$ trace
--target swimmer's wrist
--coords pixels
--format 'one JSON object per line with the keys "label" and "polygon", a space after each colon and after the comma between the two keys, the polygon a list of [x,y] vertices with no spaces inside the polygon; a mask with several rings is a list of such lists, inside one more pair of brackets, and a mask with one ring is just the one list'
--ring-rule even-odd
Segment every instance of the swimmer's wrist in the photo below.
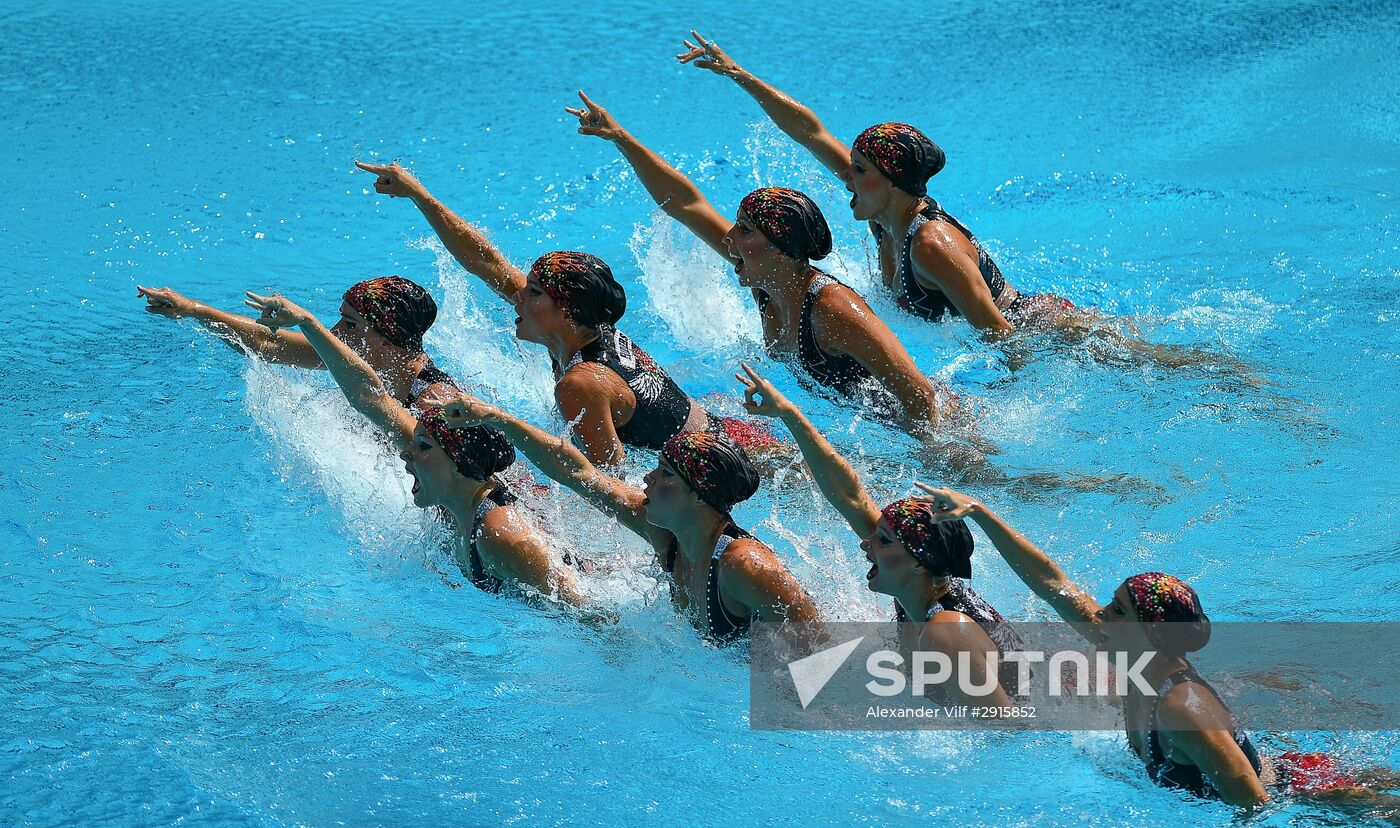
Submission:
{"label": "swimmer's wrist", "polygon": [[969,510],[967,516],[984,529],[989,525],[997,525],[1001,522],[997,516],[986,507],[984,503],[979,500],[972,500],[969,506]]}

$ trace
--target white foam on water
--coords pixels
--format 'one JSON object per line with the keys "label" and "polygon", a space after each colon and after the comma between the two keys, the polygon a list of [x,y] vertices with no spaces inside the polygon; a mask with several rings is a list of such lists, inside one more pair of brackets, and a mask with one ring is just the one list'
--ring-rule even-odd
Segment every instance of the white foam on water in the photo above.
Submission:
{"label": "white foam on water", "polygon": [[639,282],[645,287],[649,301],[646,310],[662,322],[673,340],[686,346],[727,353],[752,351],[761,346],[762,334],[756,304],[739,284],[731,267],[725,265],[715,252],[694,237],[684,227],[657,208],[650,215],[648,221],[637,225],[628,243],[640,270]]}
{"label": "white foam on water", "polygon": [[547,352],[542,346],[519,341],[514,334],[515,309],[460,267],[436,237],[424,237],[410,243],[411,248],[431,252],[440,295],[438,319],[425,337],[426,347],[440,367],[481,397],[534,422],[540,422],[554,416],[553,377]]}
{"label": "white foam on water", "polygon": [[251,359],[243,374],[246,384],[245,409],[270,440],[270,454],[282,478],[303,480],[319,488],[343,516],[350,532],[363,547],[403,558],[421,554],[424,543],[409,540],[422,536],[423,523],[409,491],[411,484],[396,453],[348,403],[338,389],[312,384],[310,372],[277,366]]}

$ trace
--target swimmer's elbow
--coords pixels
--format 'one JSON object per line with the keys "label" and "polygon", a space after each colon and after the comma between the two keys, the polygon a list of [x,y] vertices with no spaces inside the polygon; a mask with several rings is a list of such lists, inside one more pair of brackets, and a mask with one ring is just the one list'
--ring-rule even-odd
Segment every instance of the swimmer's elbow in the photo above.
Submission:
{"label": "swimmer's elbow", "polygon": [[348,398],[360,412],[367,412],[377,410],[382,406],[384,401],[387,396],[387,392],[381,383],[366,384],[361,385],[357,393]]}

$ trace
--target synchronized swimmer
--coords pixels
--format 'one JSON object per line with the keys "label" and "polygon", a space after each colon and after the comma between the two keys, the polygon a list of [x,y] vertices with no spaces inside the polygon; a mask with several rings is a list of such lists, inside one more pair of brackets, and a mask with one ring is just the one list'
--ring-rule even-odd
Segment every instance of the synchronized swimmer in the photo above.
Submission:
{"label": "synchronized swimmer", "polygon": [[[677,610],[707,642],[723,646],[744,640],[754,620],[799,624],[819,637],[824,613],[774,549],[737,524],[730,513],[765,484],[755,457],[788,445],[762,424],[764,417],[784,424],[822,495],[858,536],[869,566],[866,588],[890,597],[907,647],[946,653],[976,685],[993,688],[978,704],[1010,705],[1016,665],[1003,659],[995,676],[985,656],[1023,646],[1009,622],[971,587],[974,522],[1030,590],[1101,649],[1151,656],[1145,673],[1158,695],[1131,690],[1124,703],[1128,743],[1155,783],[1245,807],[1265,803],[1272,793],[1358,800],[1375,794],[1327,754],[1262,755],[1186,656],[1206,645],[1211,628],[1195,590],[1173,575],[1147,571],[1124,580],[1107,604],[1098,604],[1048,556],[979,501],[950,489],[918,484],[925,493],[878,507],[854,469],[799,408],[746,363],[739,375],[748,418],[721,417],[693,400],[641,346],[616,327],[628,309],[626,292],[605,261],[583,251],[547,251],[522,271],[473,226],[438,201],[404,166],[358,163],[381,194],[412,200],[454,258],[515,310],[516,337],[545,347],[556,381],[553,398],[571,433],[562,438],[490,403],[437,367],[422,343],[438,314],[429,291],[400,275],[367,279],[346,290],[333,328],[282,295],[246,294],[258,318],[221,311],[166,288],[137,287],[153,315],[195,319],[247,354],[273,363],[328,371],[349,402],[397,449],[410,479],[413,502],[442,519],[454,532],[454,560],[469,583],[489,592],[511,591],[590,609],[577,555],[563,555],[507,481],[518,452],[538,470],[647,542]],[[859,294],[814,265],[832,251],[830,226],[811,198],[788,187],[766,186],[744,195],[730,220],[693,184],[580,91],[578,131],[613,143],[656,203],[726,261],[754,298],[768,355],[793,365],[800,383],[926,437],[960,410],[959,395],[922,372],[906,348]],[[1024,293],[1013,287],[982,243],[928,193],[929,181],[946,165],[944,152],[919,129],[899,122],[871,125],[848,147],[829,133],[811,111],[740,67],[718,46],[693,32],[679,60],[730,78],[755,99],[773,122],[845,182],[854,219],[867,224],[876,241],[881,280],[904,310],[932,323],[956,317],[995,337],[1017,330],[1080,341],[1092,335],[1156,365],[1178,366],[1203,360],[1116,332],[1102,315],[1050,294]],[[657,461],[638,489],[614,469],[632,451],[653,452]],[[1188,631],[1170,636],[1155,634],[1159,621]],[[960,702],[964,682],[952,681],[943,692]]]}

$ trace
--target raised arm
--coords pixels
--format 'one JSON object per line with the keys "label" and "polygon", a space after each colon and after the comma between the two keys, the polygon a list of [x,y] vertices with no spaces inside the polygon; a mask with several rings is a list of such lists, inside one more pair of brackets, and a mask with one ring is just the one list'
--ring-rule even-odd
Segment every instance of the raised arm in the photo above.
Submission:
{"label": "raised arm", "polygon": [[167,287],[159,288],[137,286],[138,296],[147,299],[146,311],[171,319],[192,318],[218,335],[220,339],[241,352],[250,354],[270,362],[306,368],[322,368],[321,360],[303,335],[294,331],[274,330],[260,324],[252,318],[219,310],[190,299]]}
{"label": "raised arm", "polygon": [[812,110],[743,69],[712,41],[706,41],[692,29],[693,45],[690,40],[683,41],[688,51],[676,56],[681,63],[691,63],[697,67],[706,69],[731,79],[754,98],[769,117],[782,131],[814,155],[818,161],[839,176],[850,166],[850,148],[842,143],[827,130]]}
{"label": "raised arm", "polygon": [[1050,605],[1066,622],[1097,625],[1097,616],[1101,606],[1078,585],[1069,579],[1060,567],[1046,554],[980,502],[953,490],[917,483],[935,502],[938,520],[950,520],[967,517],[972,519],[984,532],[1010,567],[1035,594]]}
{"label": "raised arm", "polygon": [[645,495],[643,491],[601,472],[569,440],[546,432],[472,396],[452,389],[441,388],[428,391],[422,399],[425,404],[442,407],[445,421],[454,428],[487,423],[497,428],[538,468],[549,477],[574,491],[599,510],[615,518],[625,527],[649,541],[654,541],[656,530],[646,520]]}
{"label": "raised arm", "polygon": [[708,202],[695,184],[623,129],[610,114],[580,91],[579,95],[586,108],[565,107],[566,111],[579,118],[578,133],[598,136],[613,143],[632,167],[654,201],[670,216],[683,224],[696,236],[729,261],[728,247],[723,240],[733,225]]}
{"label": "raised arm", "polygon": [[849,289],[842,288],[848,295],[818,300],[813,317],[813,334],[824,351],[849,355],[863,366],[900,402],[905,420],[911,427],[936,426],[940,419],[935,385],[920,370],[895,334],[871,311],[862,298]]}
{"label": "raised arm", "polygon": [[246,304],[262,312],[257,322],[272,329],[299,327],[352,406],[392,439],[400,450],[412,442],[416,421],[409,411],[389,394],[374,369],[326,328],[314,315],[279,295],[262,296],[249,292]]}
{"label": "raised arm", "polygon": [[492,245],[481,230],[468,223],[431,195],[409,171],[396,163],[384,166],[355,161],[356,167],[376,175],[375,188],[380,194],[411,199],[424,215],[447,250],[466,270],[480,278],[497,294],[511,303],[513,295],[525,286],[525,273],[509,262],[499,249]]}
{"label": "raised arm", "polygon": [[858,536],[865,538],[873,534],[881,512],[866,490],[856,472],[796,406],[745,363],[741,363],[745,375],[735,375],[745,386],[745,408],[749,413],[777,418],[783,422],[795,439],[822,493]]}

